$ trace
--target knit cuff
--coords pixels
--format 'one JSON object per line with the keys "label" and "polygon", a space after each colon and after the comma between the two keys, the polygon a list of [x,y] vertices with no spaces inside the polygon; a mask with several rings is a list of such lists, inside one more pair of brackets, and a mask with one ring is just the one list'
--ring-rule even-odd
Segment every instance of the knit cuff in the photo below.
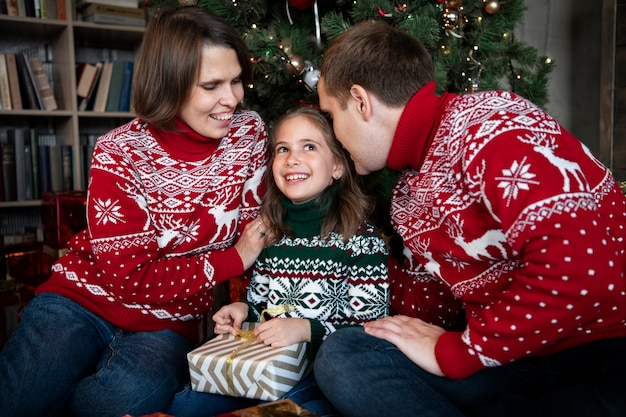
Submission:
{"label": "knit cuff", "polygon": [[208,261],[213,267],[214,272],[213,279],[216,285],[234,277],[241,276],[244,272],[243,263],[237,251],[234,247],[233,247],[220,251],[214,251],[209,254]]}
{"label": "knit cuff", "polygon": [[468,377],[484,368],[475,352],[471,351],[468,347],[462,340],[462,333],[449,331],[442,334],[439,338],[435,346],[435,356],[438,364],[445,376],[451,379],[462,379]]}
{"label": "knit cuff", "polygon": [[309,319],[311,334],[311,341],[309,345],[309,357],[312,361],[314,359],[317,353],[326,333],[325,328],[320,321],[316,320]]}

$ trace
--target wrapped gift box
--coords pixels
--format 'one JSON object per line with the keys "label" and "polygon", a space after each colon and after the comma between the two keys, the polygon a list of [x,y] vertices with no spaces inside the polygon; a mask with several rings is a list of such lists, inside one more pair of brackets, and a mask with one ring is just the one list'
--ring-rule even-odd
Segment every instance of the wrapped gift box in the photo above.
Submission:
{"label": "wrapped gift box", "polygon": [[[218,336],[192,351],[188,355],[189,366],[192,389],[198,391],[273,401],[285,394],[302,379],[308,367],[307,349],[306,343],[302,342],[281,348],[273,348],[255,340],[249,341],[229,334]],[[254,327],[255,323],[244,323],[244,329],[249,330]]]}
{"label": "wrapped gift box", "polygon": [[220,414],[216,417],[294,417],[319,417],[318,415],[301,407],[290,399],[283,399],[248,408]]}
{"label": "wrapped gift box", "polygon": [[44,243],[44,247],[48,253],[58,258],[65,253],[69,239],[87,226],[86,215],[86,191],[58,191],[56,192],[47,192],[42,194],[42,219]]}

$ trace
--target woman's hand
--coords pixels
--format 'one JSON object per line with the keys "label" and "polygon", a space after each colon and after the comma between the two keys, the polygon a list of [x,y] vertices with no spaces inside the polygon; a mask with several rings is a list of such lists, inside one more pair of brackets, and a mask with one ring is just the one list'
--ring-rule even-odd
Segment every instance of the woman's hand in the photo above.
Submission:
{"label": "woman's hand", "polygon": [[249,308],[247,304],[242,302],[235,302],[222,307],[214,314],[212,318],[215,323],[214,332],[217,334],[224,334],[229,333],[236,336],[237,331],[241,329],[241,324],[247,317]]}
{"label": "woman's hand", "polygon": [[393,344],[413,362],[425,370],[435,375],[444,376],[436,360],[435,353],[435,346],[439,336],[446,331],[442,328],[425,322],[419,319],[401,315],[396,316],[389,316],[375,321],[369,322],[364,325],[364,329],[367,334],[386,340]]}
{"label": "woman's hand", "polygon": [[256,338],[265,344],[274,347],[283,347],[300,342],[310,342],[311,337],[310,324],[308,320],[299,318],[273,318],[258,325],[254,331]]}
{"label": "woman's hand", "polygon": [[268,235],[268,231],[262,219],[259,218],[250,222],[245,226],[241,236],[235,245],[235,247],[242,261],[245,271],[253,265],[263,248],[266,247],[273,237],[273,236]]}

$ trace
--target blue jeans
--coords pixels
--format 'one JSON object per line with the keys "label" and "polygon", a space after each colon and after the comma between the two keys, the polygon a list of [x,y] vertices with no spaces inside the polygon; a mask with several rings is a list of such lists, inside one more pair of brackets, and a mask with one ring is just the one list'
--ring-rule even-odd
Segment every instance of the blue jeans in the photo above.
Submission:
{"label": "blue jeans", "polygon": [[0,354],[0,417],[28,416],[53,416],[65,413],[75,416],[119,417],[127,413],[138,415],[162,411],[167,407],[177,389],[188,376],[186,354],[192,347],[192,342],[173,331],[125,332],[70,300],[55,294],[44,293],[35,297],[23,311],[20,323]]}
{"label": "blue jeans", "polygon": [[[183,389],[177,393],[172,404],[167,413],[177,417],[209,417],[220,414],[265,403],[256,399],[233,397],[224,395],[192,391],[191,386],[188,382]],[[316,383],[313,374],[309,374],[280,399],[290,399],[304,408],[316,414],[320,417],[328,417],[339,416],[338,412],[324,397]]]}
{"label": "blue jeans", "polygon": [[321,389],[344,416],[373,417],[430,417],[434,416],[451,417],[469,416],[492,417],[513,417],[574,416],[579,417],[626,416],[626,338],[604,340],[543,357],[523,359],[513,363],[481,371],[465,379],[454,380],[429,374],[413,363],[393,345],[383,340],[367,335],[362,328],[346,328],[332,334],[323,342],[314,364],[315,375]]}

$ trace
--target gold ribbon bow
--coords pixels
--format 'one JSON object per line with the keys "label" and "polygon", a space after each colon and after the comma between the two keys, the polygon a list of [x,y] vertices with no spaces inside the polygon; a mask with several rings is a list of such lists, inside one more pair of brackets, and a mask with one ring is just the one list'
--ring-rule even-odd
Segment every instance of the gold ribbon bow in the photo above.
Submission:
{"label": "gold ribbon bow", "polygon": [[[226,361],[227,366],[226,373],[229,391],[229,395],[234,396],[236,395],[233,381],[233,373],[232,364],[237,356],[242,350],[256,342],[256,338],[253,330],[243,330],[241,329],[236,332],[236,337],[239,337],[243,341],[228,357]],[[265,314],[272,316],[276,316],[282,314],[295,311],[295,307],[289,304],[285,304],[271,308],[264,309],[261,313],[261,322],[265,322]]]}

